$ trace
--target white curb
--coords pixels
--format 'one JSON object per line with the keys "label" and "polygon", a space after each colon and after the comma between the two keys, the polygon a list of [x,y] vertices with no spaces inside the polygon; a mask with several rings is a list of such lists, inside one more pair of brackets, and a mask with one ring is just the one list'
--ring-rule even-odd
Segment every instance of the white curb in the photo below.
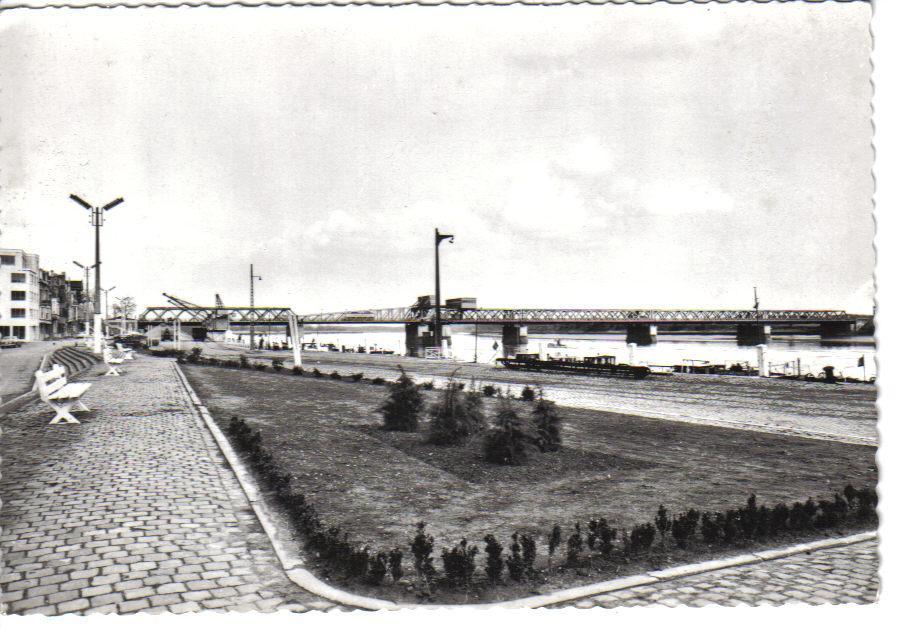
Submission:
{"label": "white curb", "polygon": [[564,603],[583,598],[738,566],[758,563],[828,548],[844,546],[877,539],[877,530],[842,537],[827,539],[680,566],[562,590],[547,594],[491,603],[446,605],[442,604],[417,604],[401,603],[353,594],[326,584],[307,569],[295,548],[289,547],[278,535],[272,510],[263,500],[251,477],[225,437],[193,390],[179,366],[174,362],[174,367],[186,392],[229,463],[272,545],[289,579],[306,591],[334,602],[368,610],[424,609],[433,610],[468,609],[480,610],[537,608]]}

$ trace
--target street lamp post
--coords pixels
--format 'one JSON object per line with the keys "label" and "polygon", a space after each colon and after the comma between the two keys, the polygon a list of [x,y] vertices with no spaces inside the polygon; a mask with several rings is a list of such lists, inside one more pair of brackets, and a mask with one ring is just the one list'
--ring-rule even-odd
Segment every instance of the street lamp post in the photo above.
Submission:
{"label": "street lamp post", "polygon": [[435,304],[434,337],[435,345],[440,352],[443,348],[442,337],[442,331],[440,315],[441,305],[440,282],[439,255],[439,246],[442,241],[447,240],[453,243],[454,239],[454,235],[442,234],[435,227]]}
{"label": "street lamp post", "polygon": [[82,293],[82,300],[86,339],[87,344],[90,328],[89,317],[85,307],[85,304],[89,302],[89,271],[94,268],[94,265],[85,265],[77,261],[73,261],[74,264],[84,270],[84,283]]}
{"label": "street lamp post", "polygon": [[114,290],[117,286],[113,286],[110,288],[101,290],[104,292],[105,297],[104,302],[104,315],[106,320],[110,317],[109,308],[109,292]]}
{"label": "street lamp post", "polygon": [[[262,280],[262,276],[254,275],[254,269],[253,264],[250,264],[250,307],[253,308],[255,303],[254,292],[254,279]],[[251,315],[249,330],[249,347],[251,351],[255,349],[254,338],[254,328],[253,311],[249,314]]]}
{"label": "street lamp post", "polygon": [[95,326],[94,333],[94,344],[93,351],[97,354],[102,353],[102,318],[100,308],[100,268],[101,264],[100,253],[100,229],[104,221],[104,213],[112,209],[123,202],[124,198],[118,198],[100,207],[94,207],[80,197],[71,193],[69,198],[91,212],[91,223],[95,230],[95,288],[94,319]]}

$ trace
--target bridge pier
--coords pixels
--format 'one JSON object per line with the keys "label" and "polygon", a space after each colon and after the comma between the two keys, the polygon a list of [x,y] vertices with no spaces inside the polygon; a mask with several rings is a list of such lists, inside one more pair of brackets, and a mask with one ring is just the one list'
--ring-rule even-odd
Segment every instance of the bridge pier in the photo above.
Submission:
{"label": "bridge pier", "polygon": [[524,353],[528,344],[528,328],[526,325],[514,324],[506,324],[502,326],[502,351],[505,358],[514,356],[518,353]]}
{"label": "bridge pier", "polygon": [[854,336],[857,332],[855,322],[842,322],[832,321],[830,322],[822,322],[819,326],[819,334],[822,339],[827,339],[844,338]]}
{"label": "bridge pier", "polygon": [[406,355],[412,357],[424,357],[424,351],[426,344],[426,339],[429,332],[429,327],[427,324],[413,323],[405,323],[406,338],[405,339]]}
{"label": "bridge pier", "polygon": [[645,323],[633,323],[627,325],[626,334],[626,343],[642,346],[648,346],[657,343],[657,325]]}
{"label": "bridge pier", "polygon": [[737,339],[737,344],[743,346],[755,346],[769,343],[771,335],[771,325],[763,325],[759,326],[757,323],[741,323],[737,325],[736,335]]}

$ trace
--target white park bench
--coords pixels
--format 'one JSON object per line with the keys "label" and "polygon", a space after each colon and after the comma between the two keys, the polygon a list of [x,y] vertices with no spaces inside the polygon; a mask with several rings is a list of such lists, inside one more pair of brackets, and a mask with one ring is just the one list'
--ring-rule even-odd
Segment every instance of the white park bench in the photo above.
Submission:
{"label": "white park bench", "polygon": [[103,352],[104,360],[109,370],[105,374],[105,376],[120,376],[121,374],[117,367],[123,363],[125,358],[121,357],[116,357],[110,346],[105,346]]}
{"label": "white park bench", "polygon": [[40,398],[52,408],[56,414],[49,424],[56,424],[62,421],[69,423],[80,423],[71,413],[71,411],[88,411],[89,409],[80,401],[80,397],[91,387],[90,383],[79,382],[69,383],[66,378],[66,370],[63,366],[55,364],[49,371],[44,372],[39,369],[35,374],[36,384]]}
{"label": "white park bench", "polygon": [[124,359],[129,360],[134,360],[134,350],[128,347],[124,347],[121,343],[115,343],[115,348],[121,355]]}

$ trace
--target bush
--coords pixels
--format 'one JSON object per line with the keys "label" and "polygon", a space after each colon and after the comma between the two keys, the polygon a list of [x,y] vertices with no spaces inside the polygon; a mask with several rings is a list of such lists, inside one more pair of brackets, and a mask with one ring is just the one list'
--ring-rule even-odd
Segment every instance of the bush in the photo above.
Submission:
{"label": "bush", "polygon": [[413,432],[417,430],[420,415],[424,405],[424,399],[412,379],[400,368],[401,375],[391,388],[388,398],[380,409],[383,415],[384,423],[384,430]]}
{"label": "bush", "polygon": [[708,544],[712,544],[717,542],[721,535],[721,531],[717,520],[722,516],[719,512],[714,515],[708,512],[704,512],[701,518],[701,532],[704,542]]}
{"label": "bush", "polygon": [[312,369],[312,373],[315,378],[323,378],[323,373],[316,367]]}
{"label": "bush", "polygon": [[200,347],[193,347],[190,352],[186,359],[188,363],[195,364],[201,362],[202,350]]}
{"label": "bush", "polygon": [[291,370],[292,374],[298,376],[302,376],[304,373],[303,367],[295,365]]}
{"label": "bush", "polygon": [[265,371],[266,369],[266,364],[261,362],[256,362],[254,365],[254,369],[258,371]]}
{"label": "bush", "polygon": [[336,380],[341,380],[342,378],[341,374],[337,371],[334,370],[330,375],[330,378]]}
{"label": "bush", "polygon": [[503,551],[503,546],[497,541],[493,535],[489,534],[484,537],[486,557],[486,574],[491,584],[496,584],[501,582],[503,570],[505,565],[502,555]]}
{"label": "bush", "polygon": [[242,354],[239,357],[239,367],[242,369],[250,369],[250,364],[249,360],[246,355]]}
{"label": "bush", "polygon": [[613,548],[613,544],[617,536],[617,530],[608,526],[606,518],[601,518],[597,520],[592,520],[588,523],[587,544],[591,551],[597,551],[605,557],[609,556]]}
{"label": "bush", "polygon": [[274,371],[278,372],[282,371],[284,367],[283,360],[280,358],[272,358],[271,365]]}
{"label": "bush", "polygon": [[385,385],[387,382],[384,378],[380,377],[376,377],[371,380],[372,385]]}
{"label": "bush", "polygon": [[518,533],[516,532],[511,537],[512,541],[510,548],[510,553],[507,558],[506,563],[510,577],[514,580],[519,582],[524,580],[526,575],[525,563],[523,559],[522,550]]}
{"label": "bush", "polygon": [[527,458],[526,444],[529,439],[523,429],[520,418],[507,398],[502,398],[496,417],[496,427],[487,431],[484,446],[484,456],[485,460],[492,463],[513,465],[522,464]]}
{"label": "bush", "polygon": [[630,535],[630,551],[635,554],[649,550],[653,543],[656,532],[655,526],[651,523],[647,523],[632,527]]}
{"label": "bush", "polygon": [[363,373],[357,372],[359,373],[352,373],[350,376],[353,382],[359,382],[364,378]]}
{"label": "bush", "polygon": [[549,571],[551,571],[551,567],[554,554],[561,543],[562,537],[562,531],[560,525],[554,525],[549,536],[548,547],[548,555]]}
{"label": "bush", "polygon": [[571,565],[575,565],[579,563],[579,559],[583,549],[583,540],[579,523],[575,523],[574,532],[567,538],[567,563]]}
{"label": "bush", "polygon": [[656,529],[660,533],[662,547],[665,547],[665,538],[671,527],[671,522],[668,516],[668,511],[664,505],[660,505],[657,511],[657,515],[654,517],[654,521]]}
{"label": "bush", "polygon": [[698,525],[700,521],[700,515],[697,511],[692,509],[685,513],[674,517],[671,523],[671,534],[676,543],[679,548],[684,549],[690,540],[695,536]]}
{"label": "bush", "polygon": [[430,585],[431,579],[436,572],[434,567],[432,554],[433,550],[434,538],[425,533],[425,522],[420,522],[416,524],[416,534],[410,546],[413,557],[413,563],[416,573],[423,581],[426,585]]}
{"label": "bush", "polygon": [[485,385],[482,389],[484,396],[489,397],[493,397],[499,391],[496,387],[492,385]]}
{"label": "bush", "polygon": [[523,401],[531,401],[535,400],[536,396],[536,391],[527,384],[522,390],[520,396]]}
{"label": "bush", "polygon": [[434,388],[434,384],[433,380],[428,380],[430,381],[426,381],[421,384],[421,388],[425,390],[433,390]]}
{"label": "bush", "polygon": [[469,547],[465,538],[450,550],[444,549],[441,555],[443,566],[445,583],[451,588],[461,588],[468,590],[471,583],[472,576],[475,570],[475,556],[479,553],[476,546]]}
{"label": "bush", "polygon": [[431,411],[429,442],[438,445],[449,445],[458,443],[483,429],[485,420],[481,405],[481,398],[476,391],[464,392],[452,379],[445,388],[443,397],[439,402],[432,406]]}
{"label": "bush", "polygon": [[382,552],[370,557],[366,579],[367,583],[376,586],[382,584],[387,572],[387,555]]}
{"label": "bush", "polygon": [[533,416],[536,428],[536,444],[541,451],[546,452],[558,451],[561,447],[562,440],[561,435],[561,428],[562,420],[557,410],[555,402],[545,400],[540,389],[538,400],[533,410]]}
{"label": "bush", "polygon": [[389,570],[391,577],[394,582],[398,582],[403,576],[402,561],[403,556],[402,552],[399,548],[395,548],[390,553],[388,560]]}

